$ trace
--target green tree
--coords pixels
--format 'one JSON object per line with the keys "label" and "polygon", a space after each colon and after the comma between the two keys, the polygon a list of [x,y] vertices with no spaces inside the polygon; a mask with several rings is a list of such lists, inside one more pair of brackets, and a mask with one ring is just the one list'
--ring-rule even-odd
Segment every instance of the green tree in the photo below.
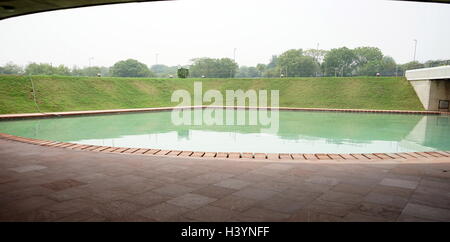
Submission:
{"label": "green tree", "polygon": [[23,72],[23,68],[11,62],[9,62],[4,65],[5,66],[0,67],[0,74],[8,74],[15,75],[22,74]]}
{"label": "green tree", "polygon": [[276,55],[272,55],[272,56],[269,63],[268,64],[264,66],[264,68],[262,76],[267,77],[280,77],[280,70],[278,66],[277,67],[278,61],[278,56]]}
{"label": "green tree", "polygon": [[111,72],[113,76],[120,77],[155,77],[154,73],[150,71],[148,67],[144,64],[136,60],[132,59],[128,59],[126,60],[120,61],[114,64],[111,68]]}
{"label": "green tree", "polygon": [[206,76],[204,77],[223,78],[227,78],[234,77],[239,66],[232,59],[226,58],[217,59],[209,58],[197,58],[192,60],[193,64],[190,67],[190,75],[193,77],[199,77]]}
{"label": "green tree", "polygon": [[321,63],[323,62],[324,58],[328,51],[327,50],[317,49],[309,49],[304,51],[304,55],[312,57],[316,62]]}
{"label": "green tree", "polygon": [[328,52],[325,56],[323,65],[322,65],[324,73],[329,76],[350,76],[352,73],[356,65],[356,56],[352,50],[345,47],[340,47],[342,48],[333,49]]}
{"label": "green tree", "polygon": [[277,67],[273,67],[275,68],[266,69],[263,75],[265,77],[271,78],[276,77],[280,77],[280,69]]}
{"label": "green tree", "polygon": [[238,64],[233,60],[229,58],[222,58],[218,60],[217,61],[218,73],[218,77],[223,77],[225,78],[230,77],[234,77],[236,73],[238,68]]}
{"label": "green tree", "polygon": [[108,67],[92,66],[93,67],[78,68],[77,66],[73,66],[71,73],[72,76],[96,76],[99,74],[102,76],[109,76],[109,69]]}
{"label": "green tree", "polygon": [[355,61],[357,67],[361,67],[370,62],[381,61],[383,57],[383,54],[379,48],[373,47],[358,47],[353,50],[354,53],[356,57]]}
{"label": "green tree", "polygon": [[429,60],[424,63],[425,68],[426,67],[434,67],[446,65],[450,65],[450,60]]}
{"label": "green tree", "polygon": [[101,68],[97,66],[92,66],[94,67],[87,67],[83,69],[84,75],[87,76],[98,76],[96,75],[101,74]]}
{"label": "green tree", "polygon": [[358,67],[357,72],[356,70],[356,75],[365,76],[374,76],[378,73],[381,73],[382,71],[382,61],[380,60],[378,61],[370,61],[368,62],[362,66]]}
{"label": "green tree", "polygon": [[386,76],[393,76],[398,75],[397,65],[395,61],[392,57],[388,56],[384,56],[382,59],[382,62],[381,67],[382,65],[381,71],[381,75]]}
{"label": "green tree", "polygon": [[356,74],[359,75],[372,76],[377,74],[375,73],[382,73],[383,65],[382,61],[383,55],[380,49],[375,47],[358,47],[353,50],[356,57],[355,62]]}
{"label": "green tree", "polygon": [[284,76],[292,77],[311,76],[315,75],[318,69],[318,64],[312,57],[303,55],[303,50],[301,49],[297,50],[293,49],[285,52],[278,57],[277,66],[281,72]]}
{"label": "green tree", "polygon": [[236,77],[241,78],[249,77],[248,76],[248,67],[246,66],[240,66],[236,74]]}
{"label": "green tree", "polygon": [[412,61],[404,64],[399,64],[396,66],[397,72],[399,76],[403,76],[406,71],[408,70],[424,68],[425,66],[426,65],[417,61]]}
{"label": "green tree", "polygon": [[271,69],[276,67],[277,66],[278,56],[276,55],[272,55],[271,59],[269,63],[268,65],[267,63],[266,69]]}
{"label": "green tree", "polygon": [[214,77],[216,66],[215,60],[211,58],[198,58],[190,60],[194,63],[190,66],[190,73],[192,77],[203,77],[201,76],[210,77]]}
{"label": "green tree", "polygon": [[178,78],[187,78],[189,75],[189,69],[185,68],[180,68],[177,70],[177,74]]}
{"label": "green tree", "polygon": [[102,66],[101,68],[100,66],[100,72],[102,76],[111,76],[110,69],[111,68],[107,67]]}
{"label": "green tree", "polygon": [[83,76],[83,71],[80,67],[79,69],[76,65],[74,65],[71,70],[71,75],[74,76]]}
{"label": "green tree", "polygon": [[263,74],[266,69],[266,65],[264,64],[257,64],[256,67],[257,71],[258,69],[259,75],[259,76],[263,76]]}
{"label": "green tree", "polygon": [[53,68],[53,74],[56,75],[70,76],[71,72],[69,68],[63,65],[58,65],[57,67]]}
{"label": "green tree", "polygon": [[68,76],[71,75],[71,70],[67,67],[63,65],[61,65],[54,67],[50,64],[44,63],[38,63],[40,64],[35,63],[31,63],[27,65],[25,69],[25,73],[31,75],[64,75]]}
{"label": "green tree", "polygon": [[250,77],[260,77],[261,75],[259,70],[255,67],[240,66],[238,70],[236,76],[237,77],[243,78]]}
{"label": "green tree", "polygon": [[417,61],[412,61],[407,63],[406,63],[402,65],[401,64],[401,69],[405,71],[408,70],[424,68],[425,66],[425,65]]}
{"label": "green tree", "polygon": [[44,63],[39,63],[41,64],[35,63],[31,63],[27,65],[25,69],[25,73],[28,75],[53,75],[54,73],[53,68],[50,64]]}
{"label": "green tree", "polygon": [[247,74],[248,77],[259,77],[261,76],[260,73],[256,67],[248,67]]}
{"label": "green tree", "polygon": [[171,75],[173,76],[177,75],[178,67],[176,66],[170,66],[160,64],[156,65],[151,66],[151,68],[149,69],[159,77],[167,77]]}

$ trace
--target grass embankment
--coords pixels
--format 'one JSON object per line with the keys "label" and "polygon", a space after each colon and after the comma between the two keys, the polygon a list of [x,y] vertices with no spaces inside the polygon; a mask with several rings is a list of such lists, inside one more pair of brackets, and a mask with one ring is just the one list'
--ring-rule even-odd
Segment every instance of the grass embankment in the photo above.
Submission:
{"label": "grass embankment", "polygon": [[[133,108],[173,106],[178,104],[171,102],[172,91],[179,89],[193,90],[193,81],[203,81],[203,91],[210,89],[218,89],[225,95],[225,90],[247,89],[255,89],[280,90],[280,106],[291,107],[320,108],[335,108],[401,110],[423,110],[422,106],[410,84],[402,77],[354,77],[336,78],[332,77],[320,78],[249,79],[176,79],[85,77],[43,76],[33,76],[36,93],[37,102],[42,112],[70,111]],[[0,113],[20,113],[37,112],[33,99],[31,83],[27,76],[0,76]]]}

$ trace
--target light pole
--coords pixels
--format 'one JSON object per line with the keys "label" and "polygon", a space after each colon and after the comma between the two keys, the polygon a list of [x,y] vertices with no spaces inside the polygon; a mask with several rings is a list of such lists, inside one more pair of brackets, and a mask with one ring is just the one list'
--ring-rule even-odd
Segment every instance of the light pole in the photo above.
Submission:
{"label": "light pole", "polygon": [[[236,48],[234,48],[233,51],[233,62],[236,63]],[[230,69],[230,78],[233,77],[233,71],[234,70]]]}
{"label": "light pole", "polygon": [[415,42],[414,48],[414,52],[413,61],[416,61],[416,54],[417,40],[416,39],[412,40]]}
{"label": "light pole", "polygon": [[92,57],[91,57],[87,60],[89,60],[89,67],[91,67],[91,60],[95,59]]}
{"label": "light pole", "polygon": [[317,43],[316,52],[316,53],[315,57],[317,62],[319,62],[319,43]]}
{"label": "light pole", "polygon": [[[319,59],[319,43],[317,43],[316,53],[315,56],[316,61],[320,66]],[[318,75],[318,71],[316,71],[315,75],[317,78]]]}
{"label": "light pole", "polygon": [[158,63],[158,57],[159,53],[156,53],[155,56],[155,65],[159,64]]}

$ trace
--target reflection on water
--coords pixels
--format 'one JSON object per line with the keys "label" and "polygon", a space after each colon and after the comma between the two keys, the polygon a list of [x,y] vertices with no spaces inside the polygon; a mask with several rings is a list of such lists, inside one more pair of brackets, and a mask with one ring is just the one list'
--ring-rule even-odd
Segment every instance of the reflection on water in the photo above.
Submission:
{"label": "reflection on water", "polygon": [[[360,113],[319,112],[291,111],[280,111],[279,129],[276,134],[260,132],[261,128],[268,128],[260,125],[239,125],[229,126],[223,125],[183,126],[176,126],[171,123],[171,112],[157,112],[54,118],[10,121],[0,121],[0,132],[33,138],[88,144],[114,146],[188,150],[211,151],[257,152],[272,153],[357,153],[450,150],[450,116],[438,116]],[[250,112],[243,110],[238,110],[235,112]]]}

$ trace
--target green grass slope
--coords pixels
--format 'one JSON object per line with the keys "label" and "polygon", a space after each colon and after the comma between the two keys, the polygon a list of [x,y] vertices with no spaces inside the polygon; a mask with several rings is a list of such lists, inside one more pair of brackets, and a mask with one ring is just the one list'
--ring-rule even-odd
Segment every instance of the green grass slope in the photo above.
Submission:
{"label": "green grass slope", "polygon": [[[42,112],[91,110],[152,107],[173,106],[179,104],[171,102],[172,91],[179,89],[185,89],[192,92],[194,81],[203,81],[203,92],[209,89],[218,89],[225,95],[225,90],[247,89],[264,90],[279,90],[280,96],[280,106],[291,107],[320,108],[336,108],[402,110],[423,110],[422,106],[410,84],[402,77],[353,77],[337,78],[333,77],[315,78],[252,79],[172,79],[84,77],[48,76],[32,76],[36,91],[37,102]],[[29,77],[25,76],[0,76],[0,113],[23,113],[38,112],[33,101],[32,89]]]}

